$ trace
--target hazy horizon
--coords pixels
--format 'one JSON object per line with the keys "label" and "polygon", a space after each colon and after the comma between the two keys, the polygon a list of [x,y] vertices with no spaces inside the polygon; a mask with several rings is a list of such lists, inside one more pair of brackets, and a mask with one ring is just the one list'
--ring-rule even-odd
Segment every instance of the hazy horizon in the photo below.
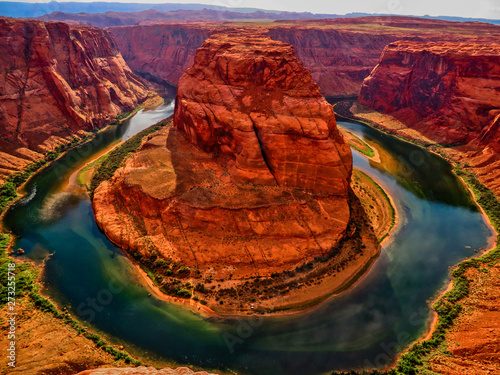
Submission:
{"label": "hazy horizon", "polygon": [[[339,14],[344,14],[356,12],[366,13],[423,16],[427,15],[434,16],[442,16],[472,18],[500,19],[500,4],[495,4],[495,0],[480,0],[473,2],[469,0],[455,0],[454,2],[434,0],[351,0],[346,2],[318,0],[301,1],[297,0],[202,0],[195,1],[189,0],[174,0],[170,1],[158,0],[139,1],[135,0],[102,1],[95,2],[158,4],[201,4],[234,8],[252,8],[281,11]],[[19,2],[32,3],[49,3],[50,1],[23,0]],[[83,0],[60,0],[57,2],[92,2]]]}

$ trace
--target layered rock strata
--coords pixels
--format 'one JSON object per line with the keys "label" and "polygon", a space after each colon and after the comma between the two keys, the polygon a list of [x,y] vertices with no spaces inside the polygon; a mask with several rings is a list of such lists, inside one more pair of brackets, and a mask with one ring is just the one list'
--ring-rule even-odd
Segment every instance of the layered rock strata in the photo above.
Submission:
{"label": "layered rock strata", "polygon": [[337,129],[333,109],[322,96],[310,74],[298,60],[291,46],[258,34],[236,31],[232,33],[216,34],[205,42],[196,54],[194,66],[181,77],[177,94],[174,124],[191,142],[206,152],[231,155],[235,161],[228,166],[232,177],[238,181],[265,185],[301,188],[317,192],[338,195],[346,195],[352,167],[350,150]]}
{"label": "layered rock strata", "polygon": [[145,83],[129,69],[123,59],[111,34],[101,29],[69,25],[61,23],[0,18],[0,69],[2,73],[0,81],[0,180],[40,158],[43,153],[69,141],[73,135],[79,135],[105,125],[121,111],[133,109],[147,94]]}
{"label": "layered rock strata", "polygon": [[320,94],[310,75],[298,61],[291,47],[260,34],[236,32],[216,34],[205,42],[196,55],[194,66],[180,79],[173,129],[168,126],[145,142],[140,150],[117,171],[112,179],[101,184],[95,192],[93,202],[97,221],[111,240],[126,249],[147,256],[153,251],[164,257],[205,273],[213,273],[219,277],[265,276],[295,267],[330,252],[344,235],[350,216],[347,193],[352,169],[352,159],[349,148],[337,129],[332,108]]}
{"label": "layered rock strata", "polygon": [[379,112],[390,115],[429,139],[441,144],[454,147],[451,153],[457,161],[471,165],[489,187],[500,193],[500,187],[498,182],[500,159],[500,95],[500,44],[476,42],[458,43],[425,43],[401,41],[389,44],[382,55],[381,60],[363,84],[358,102]]}
{"label": "layered rock strata", "polygon": [[[291,44],[294,48],[299,59],[309,71],[325,96],[358,95],[363,81],[377,63],[386,44],[400,40],[441,41],[458,41],[477,40],[492,41],[500,37],[500,29],[496,25],[474,22],[454,22],[407,17],[379,16],[341,19],[282,21],[255,24],[251,22],[245,23],[248,29],[261,29],[263,25],[272,39]],[[230,23],[213,22],[209,23],[179,22],[158,24],[108,28],[115,37],[127,63],[135,70],[155,75],[174,85],[188,67],[192,65],[196,51],[208,36],[216,30],[233,27]]]}
{"label": "layered rock strata", "polygon": [[171,84],[176,86],[180,77],[193,63],[196,51],[210,35],[215,26],[204,23],[174,23],[170,24],[162,24],[122,27],[111,27],[107,29],[112,33],[127,64],[135,71],[151,74],[160,78]]}

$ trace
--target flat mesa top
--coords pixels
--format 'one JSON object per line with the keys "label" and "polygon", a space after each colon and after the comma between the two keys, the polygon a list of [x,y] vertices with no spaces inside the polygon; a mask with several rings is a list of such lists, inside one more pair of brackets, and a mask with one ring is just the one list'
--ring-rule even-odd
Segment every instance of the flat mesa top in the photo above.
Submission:
{"label": "flat mesa top", "polygon": [[477,56],[500,56],[500,44],[496,43],[481,41],[476,41],[472,40],[465,42],[431,42],[409,41],[399,41],[391,43],[387,46],[392,50],[396,50],[406,52],[406,53],[419,52],[424,50],[437,55],[445,55],[449,54],[458,55],[465,55],[466,57]]}
{"label": "flat mesa top", "polygon": [[[248,49],[254,49],[254,53],[275,53],[281,55],[284,53],[294,53],[291,45],[283,42],[271,39],[267,34],[268,30],[252,30],[238,29],[236,30],[226,30],[215,33],[205,41],[205,46],[210,46],[211,49],[215,46],[227,52],[248,56]],[[220,54],[220,50],[216,51]]]}

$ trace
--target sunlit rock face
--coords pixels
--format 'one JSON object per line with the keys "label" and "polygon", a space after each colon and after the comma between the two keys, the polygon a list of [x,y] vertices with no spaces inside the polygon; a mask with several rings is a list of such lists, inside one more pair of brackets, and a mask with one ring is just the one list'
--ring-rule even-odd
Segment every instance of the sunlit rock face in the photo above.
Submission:
{"label": "sunlit rock face", "polygon": [[446,42],[430,43],[400,41],[388,45],[382,54],[380,62],[364,82],[359,99],[359,103],[383,113],[389,114],[401,121],[407,126],[417,130],[429,138],[444,145],[461,146],[462,162],[470,164],[483,182],[498,194],[500,193],[500,95],[500,44],[492,42],[474,41],[459,43]]}
{"label": "sunlit rock face", "polygon": [[229,168],[232,177],[237,181],[300,188],[328,194],[346,195],[352,170],[352,156],[349,148],[337,129],[333,109],[324,99],[309,73],[298,60],[294,51],[290,45],[272,40],[263,34],[250,31],[236,30],[232,32],[216,33],[203,44],[196,54],[194,65],[180,78],[175,111],[174,126],[182,132],[190,142],[207,152],[232,155],[234,159]]}
{"label": "sunlit rock face", "polygon": [[231,276],[235,280],[251,276],[266,276],[289,269],[329,253],[345,235],[350,213],[347,194],[352,168],[352,157],[348,146],[338,131],[331,106],[326,102],[289,45],[274,41],[260,33],[235,32],[215,34],[197,51],[194,65],[180,78],[173,127],[167,126],[146,141],[138,152],[117,171],[112,179],[101,184],[95,192],[93,204],[97,222],[112,241],[131,252],[149,256],[153,251],[161,257],[179,262],[202,272],[212,272],[219,277]]}

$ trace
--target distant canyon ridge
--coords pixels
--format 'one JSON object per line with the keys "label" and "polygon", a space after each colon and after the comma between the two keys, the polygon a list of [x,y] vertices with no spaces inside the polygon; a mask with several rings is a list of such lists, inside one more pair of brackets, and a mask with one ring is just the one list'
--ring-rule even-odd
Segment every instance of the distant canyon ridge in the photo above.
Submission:
{"label": "distant canyon ridge", "polygon": [[[282,21],[262,23],[245,23],[243,27],[262,29],[273,39],[292,45],[299,59],[311,73],[314,80],[321,89],[323,95],[327,97],[338,96],[355,96],[359,94],[363,81],[377,64],[385,47],[390,43],[401,40],[439,42],[446,41],[464,42],[472,40],[487,42],[500,38],[500,27],[491,24],[470,22],[449,22],[406,17],[366,17],[362,18],[316,20]],[[113,27],[107,28],[114,36],[125,60],[133,70],[154,75],[176,86],[180,76],[193,64],[195,52],[210,35],[218,30],[242,25],[233,23],[203,22],[179,22],[134,26]]]}

